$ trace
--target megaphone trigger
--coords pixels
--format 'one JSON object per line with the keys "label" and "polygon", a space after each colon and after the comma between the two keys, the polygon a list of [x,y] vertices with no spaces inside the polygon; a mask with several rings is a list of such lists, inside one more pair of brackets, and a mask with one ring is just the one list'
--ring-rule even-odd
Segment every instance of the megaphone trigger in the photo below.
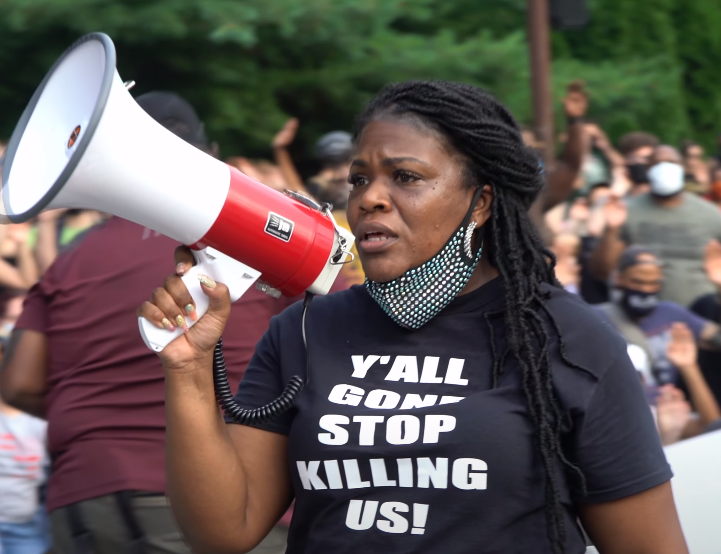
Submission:
{"label": "megaphone trigger", "polygon": [[[231,302],[238,300],[257,280],[260,276],[260,272],[225,255],[215,249],[209,247],[204,249],[192,251],[197,263],[181,278],[185,284],[194,302],[198,318],[202,317],[208,310],[208,298],[201,288],[198,275],[207,275],[217,282],[223,283],[228,287]],[[178,329],[171,332],[165,329],[160,329],[144,318],[139,318],[139,327],[141,335],[146,345],[155,352],[160,352],[171,342],[181,335],[182,331]],[[188,327],[192,327],[196,323],[187,318]]]}

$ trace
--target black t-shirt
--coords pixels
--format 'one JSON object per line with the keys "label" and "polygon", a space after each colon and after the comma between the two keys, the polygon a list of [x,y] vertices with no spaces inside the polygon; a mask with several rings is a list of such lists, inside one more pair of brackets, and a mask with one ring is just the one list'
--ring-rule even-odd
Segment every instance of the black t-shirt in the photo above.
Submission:
{"label": "black t-shirt", "polygon": [[[483,313],[503,308],[503,284],[498,278],[473,292],[462,296],[420,330],[410,332],[393,323],[361,286],[314,300],[308,311],[306,324],[311,362],[310,382],[291,411],[260,428],[289,435],[288,463],[296,500],[287,553],[370,552],[464,554],[550,552],[547,530],[542,464],[537,452],[519,368],[509,360],[498,387],[493,390],[490,333]],[[576,521],[575,502],[603,502],[629,496],[668,481],[671,476],[639,379],[627,356],[625,342],[577,297],[550,286],[551,298],[546,302],[563,333],[566,351],[571,360],[589,369],[594,377],[565,365],[559,358],[555,338],[551,345],[554,381],[563,406],[571,415],[562,432],[567,454],[585,473],[588,495],[584,500],[571,480],[557,467],[570,554],[585,552],[585,542]],[[270,328],[258,345],[236,397],[243,407],[258,407],[277,397],[292,375],[305,375],[305,353],[301,336],[301,304],[296,304],[271,320]],[[503,319],[494,319],[497,352],[503,352]]]}
{"label": "black t-shirt", "polygon": [[[717,401],[721,403],[721,352],[717,351],[703,349],[699,349],[698,356],[699,365],[706,380]],[[721,306],[718,295],[714,294],[709,294],[699,298],[691,305],[690,310],[700,316],[708,320],[716,322],[721,322]]]}

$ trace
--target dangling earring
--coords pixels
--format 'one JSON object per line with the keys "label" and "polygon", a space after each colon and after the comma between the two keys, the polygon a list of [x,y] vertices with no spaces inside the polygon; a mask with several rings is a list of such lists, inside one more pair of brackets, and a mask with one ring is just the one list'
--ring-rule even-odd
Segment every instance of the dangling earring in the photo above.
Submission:
{"label": "dangling earring", "polygon": [[476,221],[471,221],[468,226],[465,233],[464,242],[464,250],[468,258],[472,259],[473,255],[471,247],[471,242],[473,233],[477,225]]}

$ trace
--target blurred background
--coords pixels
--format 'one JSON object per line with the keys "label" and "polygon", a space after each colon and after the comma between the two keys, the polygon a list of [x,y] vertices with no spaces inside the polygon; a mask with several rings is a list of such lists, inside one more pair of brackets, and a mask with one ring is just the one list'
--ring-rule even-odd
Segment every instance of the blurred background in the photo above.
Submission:
{"label": "blurred background", "polygon": [[[384,83],[412,78],[431,78],[459,80],[488,87],[524,124],[532,121],[525,0],[114,0],[1,0],[0,5],[0,139],[7,140],[30,95],[59,54],[85,32],[100,31],[109,34],[117,46],[119,75],[137,82],[133,95],[159,89],[177,91],[197,107],[211,137],[219,142],[221,158],[240,152],[250,157],[264,155],[274,134],[291,115],[303,122],[291,152],[303,174],[311,171],[313,141],[325,131],[350,128],[354,114]],[[715,154],[715,136],[721,129],[721,4],[716,0],[587,0],[588,24],[577,29],[551,31],[553,87],[558,129],[564,115],[559,105],[566,84],[575,78],[585,81],[592,98],[588,117],[601,125],[613,141],[630,130],[645,129],[670,144],[693,138]]]}

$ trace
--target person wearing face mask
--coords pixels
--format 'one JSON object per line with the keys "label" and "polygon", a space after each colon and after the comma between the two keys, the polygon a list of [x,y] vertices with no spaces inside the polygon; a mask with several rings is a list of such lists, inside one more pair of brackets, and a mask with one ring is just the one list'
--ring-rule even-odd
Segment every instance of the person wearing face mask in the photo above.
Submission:
{"label": "person wearing face mask", "polygon": [[653,250],[641,245],[634,245],[626,249],[620,257],[611,292],[611,301],[595,306],[602,318],[618,330],[628,343],[642,348],[650,361],[650,370],[644,373],[644,380],[647,385],[660,386],[670,384],[680,387],[686,387],[686,380],[682,370],[673,363],[667,353],[672,339],[672,329],[675,324],[683,324],[690,330],[698,347],[709,350],[721,350],[721,329],[717,323],[702,318],[676,303],[660,300],[660,294],[666,285],[663,266]]}
{"label": "person wearing face mask", "polygon": [[[578,519],[603,554],[683,554],[688,552],[674,507],[667,462],[624,341],[584,303],[561,287],[527,210],[546,184],[533,151],[523,145],[518,127],[510,112],[486,92],[468,84],[412,81],[387,85],[358,118],[349,181],[353,187],[346,210],[367,279],[366,284],[290,307],[274,319],[258,346],[235,398],[241,407],[261,407],[279,396],[292,375],[306,382],[291,409],[265,422],[224,422],[213,394],[212,355],[231,309],[226,286],[205,276],[198,277],[210,310],[160,352],[166,378],[168,490],[174,515],[195,553],[250,552],[295,497],[287,553],[489,554],[493,553],[584,554],[587,544]],[[159,327],[190,302],[188,290],[175,273],[140,308],[138,314]],[[188,250],[178,249],[175,262],[192,263]]]}
{"label": "person wearing face mask", "polygon": [[614,196],[608,199],[604,207],[605,227],[602,237],[591,256],[590,268],[598,279],[607,279],[616,267],[622,251],[629,245],[642,244],[653,249],[664,263],[665,285],[659,293],[660,299],[671,301],[686,307],[702,295],[713,292],[717,289],[708,278],[703,266],[705,249],[710,240],[721,238],[721,214],[716,206],[697,196],[683,191],[684,184],[682,160],[678,151],[670,146],[659,146],[656,150],[648,174],[651,190],[647,193],[625,200]]}
{"label": "person wearing face mask", "polygon": [[626,174],[632,185],[630,193],[633,196],[639,195],[648,192],[649,186],[648,171],[655,148],[659,145],[659,139],[650,133],[642,132],[634,132],[624,135],[619,142],[619,151],[623,156],[626,170]]}

